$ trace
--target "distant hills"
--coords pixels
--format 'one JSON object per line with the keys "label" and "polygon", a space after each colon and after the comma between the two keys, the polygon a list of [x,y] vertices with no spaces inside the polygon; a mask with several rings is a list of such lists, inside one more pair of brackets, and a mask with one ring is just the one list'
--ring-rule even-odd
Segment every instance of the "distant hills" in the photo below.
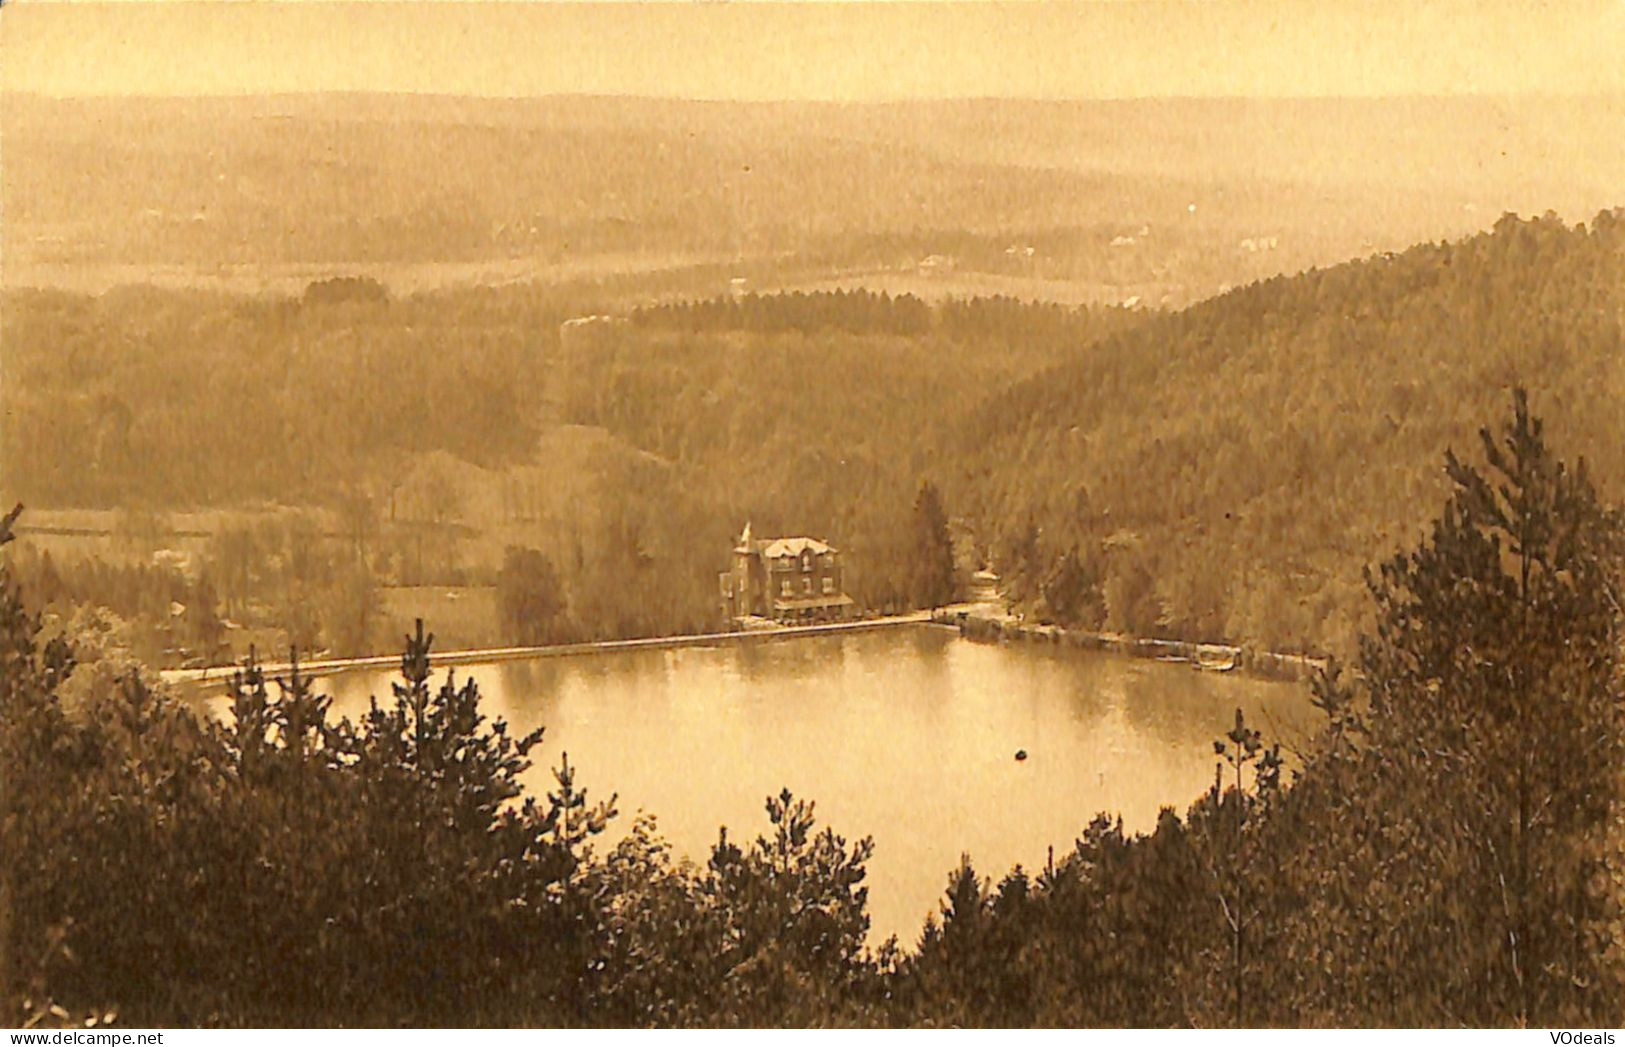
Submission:
{"label": "distant hills", "polygon": [[716,293],[740,276],[754,289],[860,284],[933,296],[971,291],[1088,302],[1181,305],[1255,279],[1486,228],[1504,210],[1582,218],[1611,203],[1625,160],[1625,108],[1617,98],[1053,102],[977,100],[860,105],[732,103],[581,97],[511,100],[347,94],[239,98],[53,99],[10,93],[2,98],[5,285],[108,286],[146,282],[292,290],[329,275],[373,275],[398,292],[452,284],[528,282],[611,286],[629,298]]}

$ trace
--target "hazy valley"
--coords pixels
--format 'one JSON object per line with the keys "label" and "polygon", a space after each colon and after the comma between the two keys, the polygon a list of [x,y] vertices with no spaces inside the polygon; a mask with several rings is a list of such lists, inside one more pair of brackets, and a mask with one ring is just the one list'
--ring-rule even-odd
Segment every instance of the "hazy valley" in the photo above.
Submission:
{"label": "hazy valley", "polygon": [[7,150],[31,162],[8,165],[3,191],[6,286],[52,285],[94,290],[136,282],[291,292],[331,274],[371,275],[399,294],[463,284],[537,282],[632,299],[721,294],[739,277],[754,291],[841,283],[922,294],[995,294],[1086,303],[1180,306],[1255,279],[1486,229],[1502,212],[1557,213],[1574,222],[1616,203],[1625,117],[1618,98],[1411,98],[1360,100],[945,101],[874,104],[692,102],[589,97],[516,100],[345,94],[210,98],[53,99],[8,92],[0,106]]}

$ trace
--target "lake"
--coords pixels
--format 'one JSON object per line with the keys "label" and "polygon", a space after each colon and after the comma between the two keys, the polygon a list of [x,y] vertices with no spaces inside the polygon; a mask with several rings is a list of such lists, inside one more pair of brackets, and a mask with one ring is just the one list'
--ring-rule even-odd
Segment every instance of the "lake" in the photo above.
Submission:
{"label": "lake", "polygon": [[[1150,828],[1165,804],[1182,810],[1214,780],[1213,741],[1231,727],[1238,705],[1268,738],[1301,743],[1319,721],[1305,685],[1194,671],[1190,666],[1032,644],[1002,646],[973,643],[942,627],[918,626],[784,641],[548,658],[457,669],[478,679],[489,716],[507,718],[515,734],[543,724],[547,732],[526,782],[539,797],[554,783],[549,769],[566,750],[592,800],[618,793],[621,833],[640,809],[656,813],[661,831],[677,851],[703,863],[722,825],[737,842],[767,831],[764,799],[784,787],[817,803],[818,820],[849,839],[875,837],[868,879],[875,942],[893,933],[911,947],[963,853],[995,880],[1016,864],[1041,869],[1051,846],[1062,856],[1097,811],[1118,812],[1130,830]],[[389,695],[390,673],[360,673],[323,680],[338,713],[355,716],[371,694]],[[595,846],[600,853],[619,836],[614,824]]]}

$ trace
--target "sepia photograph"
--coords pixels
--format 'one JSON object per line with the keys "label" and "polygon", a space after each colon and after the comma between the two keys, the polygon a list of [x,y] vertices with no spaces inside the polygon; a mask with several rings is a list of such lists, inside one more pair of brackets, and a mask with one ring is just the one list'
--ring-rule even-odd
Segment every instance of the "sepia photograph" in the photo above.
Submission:
{"label": "sepia photograph", "polygon": [[1528,1030],[1528,1042],[1608,1044],[1625,1021],[1625,0],[791,0],[0,0],[0,1021],[14,1044],[144,1045],[202,1030],[812,1029],[1326,1030]]}

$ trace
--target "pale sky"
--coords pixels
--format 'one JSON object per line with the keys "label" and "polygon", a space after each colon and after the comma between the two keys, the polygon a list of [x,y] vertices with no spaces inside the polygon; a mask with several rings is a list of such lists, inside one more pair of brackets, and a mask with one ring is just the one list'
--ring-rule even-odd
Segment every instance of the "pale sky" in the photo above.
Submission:
{"label": "pale sky", "polygon": [[61,95],[208,94],[353,90],[509,96],[575,93],[742,99],[875,99],[948,97],[1347,96],[1407,94],[1625,93],[1625,0],[1554,2],[1346,2],[1342,0],[1255,0],[1248,2],[798,3],[425,3],[246,0],[94,3],[58,0],[9,0],[0,11],[0,75],[5,89]]}

